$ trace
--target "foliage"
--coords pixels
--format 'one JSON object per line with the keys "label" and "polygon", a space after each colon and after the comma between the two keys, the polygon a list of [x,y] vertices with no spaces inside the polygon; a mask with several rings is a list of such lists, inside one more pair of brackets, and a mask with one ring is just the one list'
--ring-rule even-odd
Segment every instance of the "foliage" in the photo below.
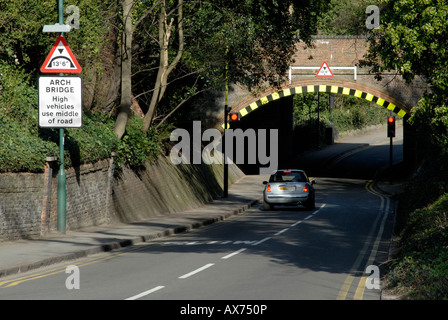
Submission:
{"label": "foliage", "polygon": [[31,87],[29,83],[29,78],[22,69],[5,64],[0,64],[0,135],[1,139],[0,144],[0,172],[13,171],[29,171],[33,172],[40,171],[44,168],[45,157],[55,151],[54,145],[39,138],[37,126],[38,119],[36,106],[37,100],[37,90]]}
{"label": "foliage", "polygon": [[[55,129],[38,128],[38,122],[37,89],[31,85],[30,79],[21,68],[2,64],[0,70],[0,172],[41,172],[44,168],[46,156],[59,156],[59,131]],[[138,128],[138,118],[131,121],[137,124],[131,125],[126,139],[120,142],[112,132],[113,122],[100,113],[91,115],[84,114],[82,128],[71,128],[65,129],[65,167],[72,167],[110,157],[112,151],[117,150],[117,165],[124,163],[131,166],[141,165],[149,157],[154,156],[159,149],[158,135],[153,134],[150,139],[144,136]]]}
{"label": "foliage", "polygon": [[65,148],[68,152],[69,160],[65,166],[77,166],[82,163],[92,163],[100,159],[105,159],[110,157],[111,151],[116,149],[119,142],[115,135],[113,133],[110,126],[96,121],[88,116],[83,116],[83,124],[81,128],[72,128],[66,129],[65,142]]}
{"label": "foliage", "polygon": [[383,108],[373,103],[355,97],[342,95],[334,95],[334,99],[335,103],[333,108],[329,109],[329,103],[330,95],[327,93],[319,93],[319,98],[317,93],[309,93],[294,96],[294,108],[295,126],[302,126],[317,118],[318,102],[319,100],[319,112],[321,124],[326,125],[332,124],[338,132],[343,132],[355,129],[361,129],[371,125],[375,125],[383,123],[389,112]]}
{"label": "foliage", "polygon": [[380,29],[374,31],[375,36],[371,40],[371,53],[368,57],[375,71],[390,70],[397,69],[404,78],[409,82],[413,81],[415,76],[421,76],[436,90],[446,90],[448,85],[448,76],[446,60],[448,52],[446,46],[446,35],[448,28],[448,4],[444,1],[428,0],[424,1],[404,0],[398,1],[384,0],[385,6],[381,13],[381,22]]}
{"label": "foliage", "polygon": [[[211,88],[221,89],[227,74],[229,82],[239,82],[253,88],[259,85],[280,83],[279,74],[285,74],[295,43],[300,40],[309,41],[314,33],[318,13],[324,12],[328,2],[320,0],[299,1],[295,0],[231,1],[213,0],[185,2],[184,22],[186,47],[183,51],[183,59],[173,72],[167,91],[169,98],[161,101],[158,117],[168,114],[186,101]],[[55,41],[55,34],[42,32],[42,26],[58,22],[57,2],[53,0],[1,0],[0,5],[0,58],[1,64],[0,101],[2,128],[0,150],[1,158],[0,171],[41,171],[46,155],[58,155],[58,130],[38,128],[37,97],[36,85],[39,68]],[[121,1],[65,0],[64,7],[75,4],[80,9],[80,29],[75,29],[64,35],[84,70],[82,74],[84,89],[88,89],[86,104],[99,102],[92,97],[104,83],[110,83],[111,70],[115,70],[120,39],[117,35],[123,27],[117,18],[121,8]],[[142,134],[137,127],[138,119],[131,119],[123,141],[118,141],[111,133],[114,117],[109,118],[104,115],[91,114],[92,110],[113,110],[114,100],[108,100],[108,106],[84,105],[83,128],[65,130],[66,166],[74,166],[106,157],[115,149],[117,153],[117,160],[132,166],[142,165],[145,157],[154,155],[162,140],[161,129],[151,129],[148,135]],[[144,18],[135,33],[133,64],[133,74],[136,81],[132,91],[140,104],[144,113],[156,72],[158,50],[157,33],[157,9],[144,16],[157,1],[134,1],[134,19]],[[172,54],[177,51],[178,35],[174,22],[170,49]],[[176,14],[176,0],[167,0],[170,12]],[[103,75],[99,66],[110,68]],[[64,23],[68,16],[64,9]],[[96,66],[98,73],[91,72]]]}
{"label": "foliage", "polygon": [[[385,123],[384,121],[389,113],[386,109],[368,101],[351,96],[336,94],[323,93],[310,93],[295,95],[293,100],[294,120],[294,140],[297,150],[305,150],[327,142],[330,137],[326,127],[332,126],[334,130],[334,138],[338,138],[338,134],[352,130],[362,129],[368,126]],[[330,109],[330,98],[334,101],[334,105]],[[317,120],[319,114],[319,121]]]}
{"label": "foliage", "polygon": [[395,292],[408,298],[419,299],[442,300],[448,299],[448,252],[446,249],[448,245],[448,220],[447,216],[448,208],[448,192],[441,196],[432,204],[426,207],[414,210],[408,218],[402,234],[402,246],[399,253],[392,262],[389,267],[390,269],[386,278],[386,286]]}
{"label": "foliage", "polygon": [[381,7],[380,0],[331,0],[328,11],[320,15],[318,21],[318,34],[329,35],[365,35],[371,31],[365,27],[365,22],[368,16],[365,12],[367,7],[370,5],[376,5]]}
{"label": "foliage", "polygon": [[404,0],[398,1],[384,0],[384,7],[381,13],[381,21],[380,28],[374,31],[370,41],[371,47],[365,61],[361,64],[370,66],[380,79],[379,73],[385,70],[397,70],[409,84],[417,77],[421,77],[426,83],[430,85],[431,91],[421,100],[412,117],[411,122],[417,124],[428,136],[433,143],[433,147],[446,153],[448,146],[447,124],[448,112],[447,108],[448,102],[447,92],[448,86],[448,50],[446,46],[448,27],[448,3],[444,1],[428,0],[424,1]]}
{"label": "foliage", "polygon": [[41,172],[44,168],[46,156],[57,153],[57,146],[51,142],[45,141],[37,136],[23,130],[22,124],[16,120],[12,120],[0,115],[0,135],[2,140],[0,144],[0,172],[19,172],[23,171],[28,172]]}
{"label": "foliage", "polygon": [[427,157],[448,157],[448,98],[445,93],[436,90],[434,93],[425,95],[419,102],[418,106],[414,111],[410,123],[414,126],[419,128],[420,139],[431,146],[425,150]]}
{"label": "foliage", "polygon": [[384,0],[380,28],[374,31],[370,40],[371,46],[363,65],[371,66],[379,79],[382,70],[397,70],[409,84],[418,76],[429,85],[430,89],[419,102],[418,106],[414,109],[410,121],[417,130],[420,147],[424,145],[424,152],[426,156],[400,203],[397,223],[402,231],[401,252],[391,267],[387,278],[391,287],[406,288],[413,298],[426,299],[448,299],[447,283],[448,279],[446,267],[447,261],[446,213],[447,209],[447,184],[448,170],[446,159],[448,151],[448,98],[447,94],[448,84],[448,53],[446,45],[448,26],[448,5],[447,1],[427,0],[423,1],[407,0]]}
{"label": "foliage", "polygon": [[[168,85],[178,92],[174,96],[179,97],[178,105],[198,93],[211,88],[222,90],[226,77],[229,82],[242,84],[254,90],[259,86],[268,84],[273,85],[279,84],[291,62],[294,45],[300,39],[309,42],[316,26],[317,14],[325,10],[327,2],[319,0],[298,1],[294,0],[281,1],[273,0],[256,1],[252,0],[237,1],[221,0],[195,2],[185,2],[183,16],[185,47],[182,53],[182,59],[173,72]],[[154,57],[159,55],[157,42],[158,30],[153,17],[148,16],[147,21],[135,33],[135,41],[139,43],[139,51],[135,53],[134,94],[138,97],[143,109],[147,108],[153,91],[148,89],[155,80],[157,68]],[[157,107],[159,117],[176,107],[171,98],[160,101]],[[178,39],[177,30],[173,27],[170,46],[170,57],[176,54]],[[167,1],[173,11],[176,5],[175,1]]]}
{"label": "foliage", "polygon": [[[19,65],[30,74],[36,74],[45,58],[56,40],[54,33],[42,33],[43,25],[50,25],[58,22],[58,13],[57,0],[1,0],[0,5],[0,59],[12,65]],[[64,8],[70,5],[77,5],[80,11],[80,29],[75,29],[65,35],[71,47],[75,49],[77,59],[82,64],[86,63],[97,57],[105,38],[105,34],[108,30],[107,26],[108,10],[109,1],[85,0],[80,1],[66,0],[64,4]],[[68,15],[64,13],[64,22]]]}
{"label": "foliage", "polygon": [[142,124],[142,120],[136,117],[132,117],[127,126],[126,133],[120,141],[117,147],[116,154],[116,161],[118,168],[121,168],[123,164],[125,164],[132,168],[136,168],[137,169],[143,166],[147,160],[153,160],[160,154],[161,148],[161,137],[152,126],[146,134],[141,131]]}
{"label": "foliage", "polygon": [[2,116],[11,118],[21,122],[25,129],[30,129],[30,124],[37,121],[37,113],[35,114],[31,112],[36,104],[38,97],[36,89],[30,86],[30,78],[22,69],[0,62],[0,113]]}
{"label": "foliage", "polygon": [[2,0],[0,3],[0,59],[3,61],[12,65],[18,65],[25,66],[25,70],[30,71],[34,68],[37,68],[38,59],[40,56],[40,52],[46,52],[43,49],[52,41],[41,32],[43,25],[57,22],[56,17],[57,10],[47,10],[55,6],[55,1],[51,0],[45,0],[41,1],[33,0],[29,1],[21,0]]}
{"label": "foliage", "polygon": [[[171,77],[168,87],[172,87],[170,98],[160,102],[159,119],[199,93],[210,88],[223,88],[227,60],[229,81],[245,84],[252,88],[263,83],[279,83],[279,74],[285,74],[295,42],[300,39],[309,41],[314,33],[318,14],[326,10],[328,1],[318,0],[299,1],[295,0],[280,1],[276,0],[246,0],[242,1],[212,0],[208,1],[185,1],[184,8],[185,48],[182,53],[183,58]],[[83,68],[88,74],[84,75],[87,84],[92,91],[111,80],[101,77],[109,77],[120,54],[118,47],[120,41],[119,32],[123,30],[123,23],[117,18],[122,10],[122,1],[66,0],[63,6],[76,5],[80,11],[80,27],[64,35]],[[19,66],[33,77],[37,76],[38,70],[55,40],[54,34],[42,32],[42,26],[58,22],[57,2],[53,0],[36,1],[4,0],[0,4],[0,59],[11,65]],[[159,53],[157,15],[160,10],[157,1],[136,1],[133,7],[134,24],[142,19],[134,33],[133,58],[133,93],[145,113],[149,104],[158,67],[157,60]],[[87,100],[93,103],[107,103],[107,105],[86,105],[87,110],[111,110],[111,95],[105,100],[102,96]],[[176,53],[178,41],[177,23],[172,24],[169,50],[172,58]],[[170,19],[175,18],[177,1],[166,0]],[[94,67],[98,69],[97,79],[91,79]],[[64,21],[69,17],[64,10]],[[104,68],[108,69],[107,73],[101,74]],[[106,95],[103,89],[100,94]]]}
{"label": "foliage", "polygon": [[[229,81],[243,84],[251,88],[267,82],[274,85],[280,83],[279,75],[285,74],[290,64],[295,44],[300,38],[308,44],[316,30],[317,13],[326,10],[326,1],[282,1],[270,0],[256,1],[252,0],[238,1],[230,1],[216,0],[207,5],[203,4],[191,19],[191,35],[195,35],[191,48],[191,56],[206,66],[212,62],[217,72],[221,77],[227,73]],[[224,70],[227,65],[228,71]]]}

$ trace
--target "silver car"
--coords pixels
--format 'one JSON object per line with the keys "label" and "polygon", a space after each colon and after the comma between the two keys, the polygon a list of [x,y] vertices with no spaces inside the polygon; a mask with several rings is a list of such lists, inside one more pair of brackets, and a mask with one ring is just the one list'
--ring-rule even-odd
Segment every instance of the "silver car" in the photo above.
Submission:
{"label": "silver car", "polygon": [[315,208],[315,191],[313,185],[316,181],[313,179],[309,179],[303,170],[277,170],[270,176],[269,181],[264,181],[265,187],[263,194],[264,204],[264,210],[273,210],[275,205],[302,205],[310,210]]}

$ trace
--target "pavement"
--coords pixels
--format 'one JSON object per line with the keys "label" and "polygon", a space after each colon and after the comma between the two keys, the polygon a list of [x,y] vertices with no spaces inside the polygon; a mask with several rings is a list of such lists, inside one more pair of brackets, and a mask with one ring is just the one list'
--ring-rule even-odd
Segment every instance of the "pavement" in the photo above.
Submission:
{"label": "pavement", "polygon": [[[262,181],[267,180],[268,175],[247,175],[237,181],[229,187],[229,193],[227,198],[221,198],[193,210],[151,218],[150,220],[126,224],[118,224],[93,227],[77,231],[71,231],[67,230],[65,234],[59,233],[53,233],[38,239],[27,239],[0,243],[0,278],[29,271],[34,269],[72,260],[137,244],[143,242],[190,230],[226,219],[234,215],[240,214],[261,202],[262,198],[262,191],[264,187]],[[341,157],[365,145],[356,143],[338,143],[320,151],[322,157],[327,157],[331,154]],[[393,181],[379,180],[376,185],[379,189],[392,197],[402,191],[403,180],[397,179]]]}

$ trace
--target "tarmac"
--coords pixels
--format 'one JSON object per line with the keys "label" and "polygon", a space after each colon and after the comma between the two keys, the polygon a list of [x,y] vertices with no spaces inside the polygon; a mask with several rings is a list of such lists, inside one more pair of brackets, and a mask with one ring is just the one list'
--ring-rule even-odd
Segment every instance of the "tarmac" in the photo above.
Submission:
{"label": "tarmac", "polygon": [[[65,234],[57,232],[50,234],[38,239],[30,239],[4,242],[0,243],[0,278],[33,270],[39,268],[125,247],[183,232],[214,223],[227,219],[235,215],[240,214],[262,202],[263,181],[268,179],[268,175],[246,175],[237,181],[229,187],[228,197],[215,200],[198,208],[183,212],[154,217],[148,220],[134,223],[106,225],[75,231],[67,230]],[[355,144],[335,144],[313,154],[317,157],[326,157],[330,154],[342,156],[353,151],[361,146]],[[397,180],[393,182],[379,180],[376,184],[377,188],[391,197],[402,191],[403,181]]]}

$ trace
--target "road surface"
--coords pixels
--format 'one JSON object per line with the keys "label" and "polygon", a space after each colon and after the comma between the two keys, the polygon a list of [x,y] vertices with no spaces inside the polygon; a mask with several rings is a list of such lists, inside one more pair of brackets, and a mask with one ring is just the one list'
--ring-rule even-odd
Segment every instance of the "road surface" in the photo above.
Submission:
{"label": "road surface", "polygon": [[[380,299],[380,287],[381,265],[387,258],[395,205],[393,200],[376,191],[374,180],[377,173],[388,166],[389,159],[387,139],[379,139],[372,143],[366,136],[364,140],[368,145],[341,156],[325,160],[326,168],[321,168],[326,175],[317,177],[316,192],[316,210],[308,211],[301,207],[277,207],[272,211],[263,211],[261,204],[239,215],[224,221],[185,233],[94,256],[4,279],[8,283],[0,287],[0,299],[52,299],[161,300],[216,301],[214,312],[224,313],[226,306],[218,307],[218,301],[229,300],[257,300],[257,310],[262,312],[263,300],[306,300],[310,299],[329,300]],[[209,312],[213,309],[191,309],[193,305],[182,304],[176,312]],[[400,142],[397,138],[394,157],[396,162],[401,158]]]}

